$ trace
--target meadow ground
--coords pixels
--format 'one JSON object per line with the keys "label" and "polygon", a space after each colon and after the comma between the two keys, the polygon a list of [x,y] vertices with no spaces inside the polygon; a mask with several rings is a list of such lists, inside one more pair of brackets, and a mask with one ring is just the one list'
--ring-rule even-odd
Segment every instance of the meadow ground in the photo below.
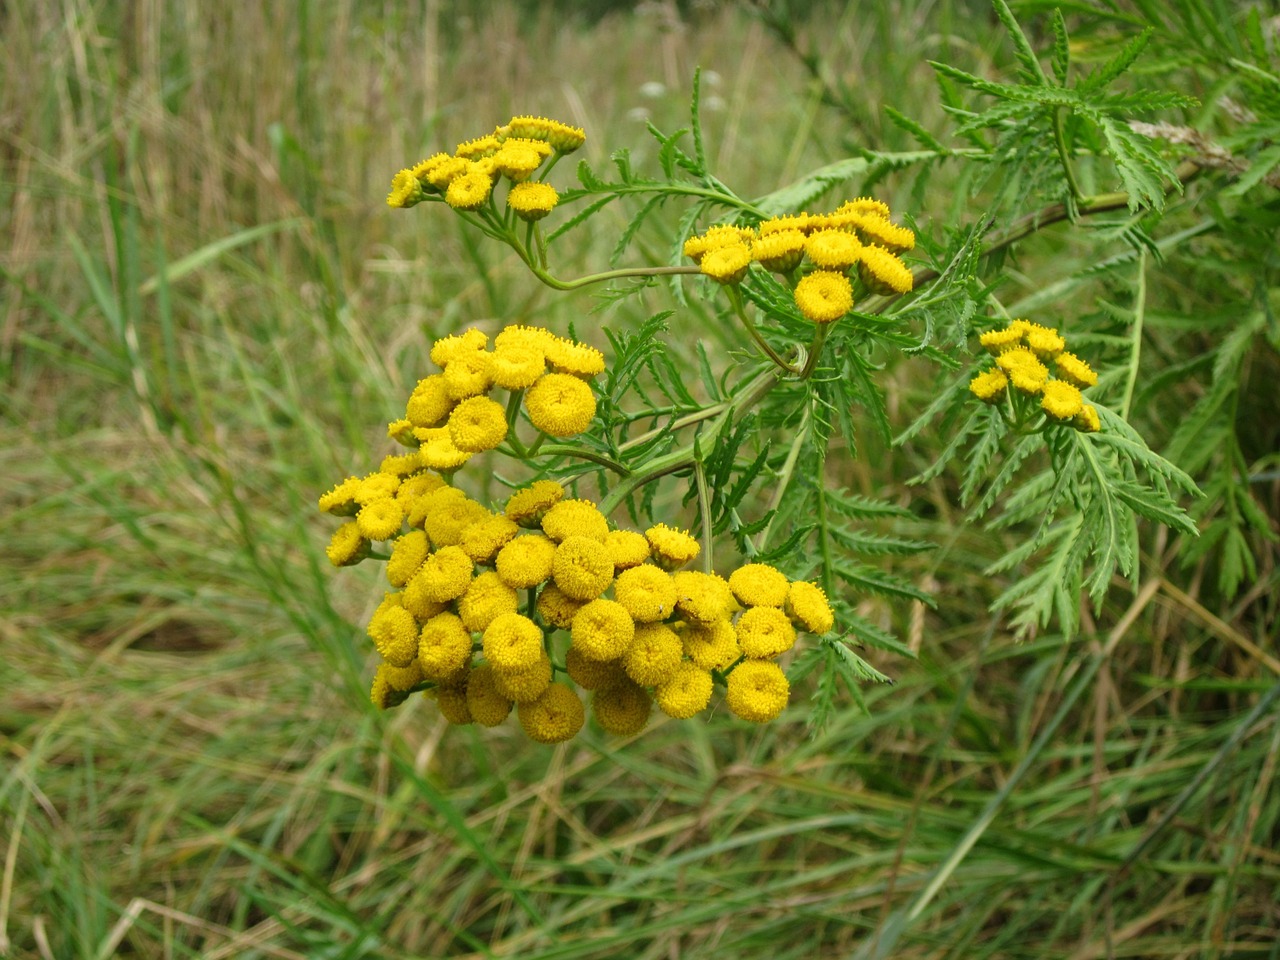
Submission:
{"label": "meadow ground", "polygon": [[[886,102],[935,130],[944,124],[927,58],[997,70],[1010,56],[985,5],[924,0],[819,10],[797,37],[856,98],[837,110],[776,34],[739,6],[697,7],[684,19],[662,3],[588,23],[500,4],[301,2],[274,5],[61,1],[0,6],[0,473],[0,850],[0,956],[16,958],[199,957],[931,957],[1280,957],[1276,584],[1274,553],[1259,549],[1256,576],[1232,602],[1218,602],[1205,564],[1182,567],[1170,537],[1147,529],[1139,581],[1117,586],[1071,643],[1048,632],[1021,643],[986,609],[1002,585],[983,573],[1014,537],[964,522],[950,477],[908,487],[946,438],[885,450],[870,434],[858,457],[833,462],[832,483],[910,505],[920,519],[897,530],[939,544],[893,569],[936,596],[937,609],[863,600],[863,614],[900,632],[918,658],[873,658],[897,682],[867,689],[811,737],[802,688],[782,721],[755,729],[722,713],[616,740],[593,730],[561,748],[534,747],[513,729],[449,728],[425,702],[380,715],[367,704],[371,652],[361,626],[382,594],[376,571],[333,571],[322,553],[331,527],[313,508],[321,490],[386,451],[382,427],[425,368],[430,339],[470,324],[522,318],[604,343],[596,327],[627,328],[645,314],[635,303],[602,309],[590,292],[555,296],[436,207],[390,212],[381,200],[396,169],[520,113],[544,113],[586,128],[592,164],[627,146],[638,169],[657,164],[644,119],[668,130],[684,124],[694,67],[704,70],[703,112],[714,169],[743,196],[762,194],[861,145],[890,151],[911,145],[878,109]],[[1087,251],[1049,236],[1007,267],[1015,299],[1080,266]],[[891,174],[875,190],[920,221],[964,213],[942,178],[923,190]],[[915,360],[884,372],[890,410],[899,429],[929,400],[934,372]],[[1153,352],[1174,349],[1187,277],[1152,279]],[[564,274],[601,266],[626,218],[610,209],[562,260]],[[672,319],[672,351],[691,365],[697,336],[720,358],[728,345],[696,315]],[[1277,516],[1275,477],[1257,498]],[[1082,296],[1110,297],[1105,278]]]}

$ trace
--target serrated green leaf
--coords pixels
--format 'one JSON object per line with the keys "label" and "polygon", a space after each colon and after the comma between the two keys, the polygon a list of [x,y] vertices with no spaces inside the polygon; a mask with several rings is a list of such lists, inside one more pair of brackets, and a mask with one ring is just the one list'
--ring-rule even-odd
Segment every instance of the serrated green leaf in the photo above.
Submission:
{"label": "serrated green leaf", "polygon": [[1059,84],[1065,86],[1068,80],[1070,63],[1070,47],[1068,31],[1061,9],[1055,7],[1052,26],[1054,38],[1051,61],[1052,70]]}
{"label": "serrated green leaf", "polygon": [[865,173],[870,165],[866,158],[856,157],[839,161],[817,169],[788,185],[753,201],[752,205],[769,215],[773,216],[801,211],[837,185]]}
{"label": "serrated green leaf", "polygon": [[1048,80],[1042,69],[1031,45],[1005,0],[993,0],[993,4],[998,17],[1001,21],[1014,45],[1015,55],[1023,67],[1023,74],[1028,81],[1041,84],[1047,84]]}
{"label": "serrated green leaf", "polygon": [[1085,91],[1103,89],[1129,69],[1149,43],[1154,33],[1154,28],[1148,27],[1124,46],[1111,61],[1089,75],[1077,88]]}
{"label": "serrated green leaf", "polygon": [[833,572],[844,582],[855,589],[884,596],[918,600],[932,607],[936,604],[933,598],[916,587],[893,575],[872,566],[837,560],[832,565]]}
{"label": "serrated green leaf", "polygon": [[906,132],[924,146],[940,157],[949,153],[943,144],[920,124],[886,104],[883,108],[886,115],[895,125]]}

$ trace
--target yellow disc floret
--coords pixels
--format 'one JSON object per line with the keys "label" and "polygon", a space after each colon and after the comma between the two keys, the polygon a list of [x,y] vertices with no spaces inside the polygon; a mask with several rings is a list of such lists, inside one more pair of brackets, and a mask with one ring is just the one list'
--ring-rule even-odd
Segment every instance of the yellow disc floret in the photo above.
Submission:
{"label": "yellow disc floret", "polygon": [[664,620],[674,613],[677,593],[675,583],[670,574],[651,564],[643,564],[626,570],[619,574],[614,587],[614,593],[617,600],[637,624]]}
{"label": "yellow disc floret", "polygon": [[650,557],[650,549],[647,539],[640,533],[628,530],[615,530],[608,533],[605,540],[605,547],[618,572],[638,566]]}
{"label": "yellow disc floret", "polygon": [[549,744],[564,742],[575,736],[585,723],[585,710],[579,697],[566,684],[554,683],[547,687],[540,697],[529,703],[521,703],[518,712],[519,723],[528,737],[538,743]]}
{"label": "yellow disc floret", "polygon": [[1009,382],[1008,377],[1002,369],[992,369],[979,374],[970,381],[969,390],[982,401],[989,403],[999,402],[1004,396],[1004,392]]}
{"label": "yellow disc floret", "polygon": [[682,659],[683,651],[681,640],[671,628],[661,623],[639,624],[635,629],[633,641],[622,658],[623,667],[630,678],[642,686],[650,687],[659,685],[671,679]]}
{"label": "yellow disc floret", "polygon": [[475,722],[487,727],[493,727],[502,723],[510,713],[514,703],[497,690],[494,671],[490,663],[482,663],[472,671],[466,685],[466,698],[469,711]]}
{"label": "yellow disc floret", "polygon": [[738,664],[729,675],[727,681],[726,702],[731,712],[742,719],[759,723],[771,721],[777,717],[785,707],[789,698],[790,687],[785,675],[777,664],[769,661],[747,660]]}
{"label": "yellow disc floret", "polygon": [[667,570],[675,570],[696,558],[700,549],[698,541],[687,532],[659,523],[647,529],[645,535],[652,552],[652,557],[657,564]]}
{"label": "yellow disc floret", "polygon": [[739,602],[746,606],[759,606],[782,607],[786,599],[789,583],[785,575],[772,566],[764,563],[745,564],[731,573],[728,579],[729,587]]}
{"label": "yellow disc floret", "polygon": [[619,681],[597,688],[592,697],[592,713],[599,726],[607,732],[622,736],[633,735],[642,731],[648,720],[652,706],[652,699],[647,690],[625,677]]}
{"label": "yellow disc floret", "polygon": [[1079,388],[1063,380],[1054,379],[1047,382],[1043,388],[1041,406],[1045,413],[1056,420],[1070,420],[1082,411],[1084,404]]}
{"label": "yellow disc floret", "polygon": [[739,645],[744,655],[753,659],[766,659],[775,657],[795,646],[796,632],[787,616],[781,609],[774,607],[752,607],[743,613],[736,626]]}
{"label": "yellow disc floret", "polygon": [[558,203],[559,196],[556,190],[549,184],[541,182],[524,182],[513,185],[507,196],[507,205],[523,220],[530,222],[542,219],[550,213]]}
{"label": "yellow disc floret", "polygon": [[473,632],[483,632],[499,615],[518,612],[519,600],[516,590],[503,582],[495,571],[485,571],[474,579],[457,602],[458,615],[467,630]]}
{"label": "yellow disc floret", "polygon": [[517,671],[531,668],[544,652],[542,632],[534,622],[517,613],[504,613],[494,618],[483,634],[483,650],[486,660],[496,668],[505,671]]}
{"label": "yellow disc floret", "polygon": [[559,483],[551,480],[541,480],[513,493],[507,502],[505,509],[506,516],[521,527],[530,528],[538,527],[547,511],[564,497],[565,490]]}
{"label": "yellow disc floret", "polygon": [[472,639],[465,625],[457,615],[449,612],[441,612],[423,624],[418,639],[417,657],[424,677],[435,681],[443,680],[455,674],[470,661],[472,650]]}
{"label": "yellow disc floret", "polygon": [[568,596],[578,600],[591,600],[600,596],[611,584],[614,574],[614,567],[602,543],[586,536],[568,536],[556,548],[553,560],[553,576],[556,586]]}
{"label": "yellow disc floret", "polygon": [[541,525],[544,532],[550,538],[559,542],[570,536],[583,536],[604,544],[608,534],[608,524],[606,519],[593,502],[582,499],[573,500],[562,500],[549,508],[543,518]]}
{"label": "yellow disc floret", "polygon": [[810,633],[823,636],[834,627],[834,614],[824,591],[815,584],[803,581],[797,581],[790,584],[785,611],[799,627]]}
{"label": "yellow disc floret", "polygon": [[912,273],[898,257],[882,246],[873,243],[865,246],[859,264],[859,273],[864,283],[871,292],[884,295],[908,293],[913,287],[914,282]]}
{"label": "yellow disc floret", "polygon": [[850,311],[853,305],[852,287],[848,278],[841,273],[829,270],[816,270],[801,279],[795,288],[793,295],[797,306],[803,316],[816,323],[829,323],[838,320]]}
{"label": "yellow disc floret", "polygon": [[1089,364],[1072,353],[1068,352],[1062,352],[1054,358],[1057,376],[1062,379],[1082,390],[1097,384],[1098,377]]}
{"label": "yellow disc floret", "polygon": [[506,414],[502,405],[486,396],[474,396],[460,402],[451,412],[448,422],[449,433],[455,447],[462,451],[473,453],[494,449],[505,439],[507,432]]}
{"label": "yellow disc floret", "polygon": [[572,646],[588,659],[598,661],[615,660],[624,655],[633,643],[636,628],[634,623],[623,607],[615,601],[604,599],[596,599],[584,605],[573,618],[571,632]]}
{"label": "yellow disc floret", "polygon": [[326,556],[333,565],[339,567],[357,564],[369,555],[371,544],[361,533],[357,522],[350,521],[341,525],[334,533],[326,549]]}
{"label": "yellow disc floret", "polygon": [[439,602],[446,602],[462,596],[470,584],[473,567],[473,561],[458,546],[444,546],[429,556],[422,565],[419,575],[424,578],[424,593],[427,598]]}
{"label": "yellow disc floret", "polygon": [[530,420],[536,428],[553,437],[562,438],[577,435],[585,430],[595,415],[596,401],[590,386],[577,377],[569,374],[549,373],[540,378],[526,393],[524,401]]}
{"label": "yellow disc floret", "polygon": [[415,530],[397,539],[393,544],[386,568],[386,575],[390,584],[394,587],[403,587],[417,571],[427,558],[429,547],[426,533]]}
{"label": "yellow disc floret", "polygon": [[669,679],[654,690],[654,698],[660,709],[673,719],[689,719],[707,707],[713,691],[713,680],[710,673],[690,662],[683,662],[678,665]]}
{"label": "yellow disc floret", "polygon": [[557,547],[554,541],[542,535],[523,535],[515,538],[498,552],[496,560],[496,571],[503,582],[516,589],[525,589],[539,585],[551,578]]}

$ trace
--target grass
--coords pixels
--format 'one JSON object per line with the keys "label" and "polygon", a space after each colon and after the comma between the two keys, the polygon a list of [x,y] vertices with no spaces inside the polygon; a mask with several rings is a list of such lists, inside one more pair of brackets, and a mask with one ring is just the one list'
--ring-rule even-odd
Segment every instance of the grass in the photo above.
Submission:
{"label": "grass", "polygon": [[[580,25],[496,3],[463,16],[451,5],[288,4],[269,7],[64,1],[1,10],[0,155],[0,361],[3,365],[0,513],[0,748],[0,955],[14,958],[201,957],[931,957],[1280,957],[1275,622],[1267,556],[1252,601],[1223,608],[1177,563],[1178,545],[1149,536],[1141,583],[1089,613],[1081,642],[1045,635],[1017,645],[985,609],[999,589],[980,574],[1004,545],[960,520],[948,482],[906,489],[929,446],[833,465],[841,484],[911,500],[939,549],[896,568],[936,589],[938,612],[864,604],[863,613],[904,629],[920,660],[876,662],[897,678],[808,738],[802,696],[781,722],[759,730],[730,720],[658,724],[630,742],[590,733],[559,749],[534,748],[512,730],[448,729],[421,704],[378,716],[367,705],[368,652],[360,627],[381,594],[374,574],[328,569],[316,493],[380,452],[380,426],[425,366],[429,339],[472,322],[519,316],[600,339],[593,328],[635,321],[585,294],[553,296],[436,211],[395,216],[379,202],[394,169],[516,111],[545,112],[587,127],[591,163],[630,145],[638,168],[655,159],[635,110],[667,129],[681,125],[692,67],[718,72],[706,118],[717,169],[750,196],[846,154],[842,114],[824,106],[802,68],[756,20],[729,8],[677,22],[653,12]],[[985,18],[962,4],[919,2],[803,30],[864,94],[856,136],[888,150],[906,141],[873,107],[885,101],[934,128],[941,122],[924,59],[960,49],[981,63],[1007,60]],[[923,368],[902,364],[887,382],[900,427],[930,389]],[[622,215],[601,218],[562,272],[603,262]],[[880,189],[900,207],[912,185],[889,180]],[[1153,285],[1152,304],[1172,313],[1172,294]]]}

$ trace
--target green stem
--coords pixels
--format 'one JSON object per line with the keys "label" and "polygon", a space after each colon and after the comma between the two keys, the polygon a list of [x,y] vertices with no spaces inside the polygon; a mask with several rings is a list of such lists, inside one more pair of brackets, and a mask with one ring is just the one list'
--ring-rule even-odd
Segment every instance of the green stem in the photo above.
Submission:
{"label": "green stem", "polygon": [[1066,142],[1064,112],[1067,108],[1059,107],[1054,114],[1054,134],[1056,147],[1072,197],[1078,202],[1084,198],[1075,174]]}
{"label": "green stem", "polygon": [[694,467],[702,529],[701,533],[702,537],[703,569],[705,573],[709,574],[713,573],[713,545],[712,522],[710,492],[704,465],[701,461],[696,461]]}
{"label": "green stem", "polygon": [[1145,269],[1147,252],[1145,248],[1140,248],[1138,264],[1138,288],[1134,311],[1134,325],[1126,385],[1122,403],[1119,412],[1121,418],[1127,420],[1136,384],[1144,323],[1146,291]]}
{"label": "green stem", "polygon": [[648,463],[642,471],[634,472],[627,476],[611,490],[600,503],[599,510],[606,516],[610,515],[614,509],[639,488],[663,476],[683,470],[695,465],[697,461],[692,444],[664,456],[656,458]]}
{"label": "green stem", "polygon": [[744,411],[749,409],[775,387],[781,380],[776,369],[765,369],[748,383],[741,391],[728,399],[676,420],[665,426],[651,430],[624,443],[618,448],[619,452],[625,452],[645,444],[658,437],[676,432],[684,428],[719,416],[726,411],[738,407]]}
{"label": "green stem", "polygon": [[666,275],[699,274],[700,270],[695,266],[672,266],[641,268],[625,268],[606,271],[567,281],[556,278],[546,270],[534,263],[526,252],[520,254],[534,275],[545,284],[560,291],[571,291],[592,284],[621,278],[662,276]]}
{"label": "green stem", "polygon": [[774,493],[765,514],[773,513],[760,534],[756,546],[757,552],[764,552],[773,524],[774,518],[794,475],[794,471],[803,445],[808,436],[810,427],[811,406],[806,405],[803,415],[785,462],[775,481]]}
{"label": "green stem", "polygon": [[536,455],[547,456],[566,456],[586,460],[597,463],[613,471],[624,478],[632,477],[632,471],[621,463],[603,454],[566,444],[553,444],[543,445],[539,442],[527,450],[528,457]]}
{"label": "green stem", "polygon": [[[819,324],[816,329],[814,337],[810,345],[805,364],[799,375],[800,379],[804,380],[808,379],[816,368],[818,359],[830,329],[830,324]],[[808,412],[806,409],[806,417]]]}
{"label": "green stem", "polygon": [[779,367],[791,374],[800,374],[801,370],[781,357],[763,337],[747,315],[739,287],[735,284],[726,287],[726,291],[735,313],[742,324],[759,348]]}

